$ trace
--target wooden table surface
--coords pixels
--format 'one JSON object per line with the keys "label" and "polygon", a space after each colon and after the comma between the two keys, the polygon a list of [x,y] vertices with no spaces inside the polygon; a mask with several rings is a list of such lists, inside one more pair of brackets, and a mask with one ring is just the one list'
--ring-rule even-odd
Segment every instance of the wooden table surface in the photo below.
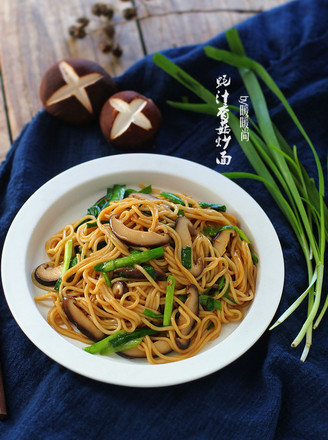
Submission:
{"label": "wooden table surface", "polygon": [[[204,42],[221,32],[259,12],[275,7],[287,2],[287,0],[136,0],[129,1],[113,0],[109,2],[115,9],[114,18],[116,34],[124,54],[119,58],[101,52],[98,47],[98,43],[101,38],[101,19],[90,12],[95,2],[90,0],[0,0],[0,163],[3,159],[11,144],[19,134],[22,128],[42,107],[39,97],[39,87],[44,72],[57,61],[68,56],[86,58],[96,61],[100,64],[112,75],[119,75],[146,54],[171,47]],[[76,19],[83,16],[91,20],[87,28],[90,32],[84,39],[76,39],[69,36],[68,28],[76,23]],[[127,21],[122,18],[122,10],[129,7],[135,7],[137,11],[137,18]]]}

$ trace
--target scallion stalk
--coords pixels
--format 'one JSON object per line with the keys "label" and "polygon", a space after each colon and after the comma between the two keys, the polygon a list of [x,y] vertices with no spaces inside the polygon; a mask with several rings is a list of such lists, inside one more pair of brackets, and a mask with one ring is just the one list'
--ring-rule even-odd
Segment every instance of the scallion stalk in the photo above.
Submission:
{"label": "scallion stalk", "polygon": [[55,286],[55,290],[59,290],[62,281],[62,277],[67,270],[69,269],[73,251],[73,243],[72,239],[69,239],[65,241],[64,254],[63,265],[62,269],[61,276],[57,281]]}
{"label": "scallion stalk", "polygon": [[[308,312],[307,317],[299,333],[292,343],[293,348],[298,346],[301,341],[306,338],[301,360],[306,360],[312,341],[312,329],[318,326],[328,308],[328,294],[320,313],[319,309],[323,283],[325,247],[328,240],[328,210],[324,200],[324,183],[323,170],[317,153],[309,137],[283,94],[264,67],[247,57],[242,43],[236,29],[229,29],[226,34],[230,51],[222,50],[209,46],[204,48],[206,55],[215,60],[237,67],[251,102],[257,121],[258,126],[250,118],[249,140],[241,140],[239,120],[231,111],[229,115],[229,125],[245,155],[257,174],[240,172],[224,173],[228,178],[250,178],[263,182],[267,189],[290,224],[303,251],[308,275],[308,286],[302,294],[271,328],[275,327],[295,311],[301,302],[308,296]],[[296,147],[291,148],[273,123],[259,79],[276,95],[312,151],[317,171],[318,187],[299,160]],[[217,102],[215,95],[175,64],[160,54],[154,54],[152,61],[204,101],[196,104],[187,102],[175,103],[170,101],[169,105],[180,109],[216,115],[218,106],[223,104]]]}
{"label": "scallion stalk", "polygon": [[130,255],[113,260],[110,260],[106,262],[100,263],[94,266],[94,271],[108,272],[118,268],[120,268],[134,265],[135,264],[139,264],[144,263],[153,259],[163,257],[164,253],[163,247],[154,248],[149,250],[137,253],[130,254]]}
{"label": "scallion stalk", "polygon": [[175,283],[175,279],[172,275],[168,275],[165,302],[164,309],[163,326],[167,326],[171,325],[171,318],[173,307],[174,295]]}
{"label": "scallion stalk", "polygon": [[134,347],[140,344],[144,336],[154,334],[158,332],[149,328],[141,328],[143,329],[138,329],[133,332],[129,333],[124,330],[120,330],[109,336],[91,345],[84,348],[85,351],[94,354],[98,353],[103,355],[121,351]]}

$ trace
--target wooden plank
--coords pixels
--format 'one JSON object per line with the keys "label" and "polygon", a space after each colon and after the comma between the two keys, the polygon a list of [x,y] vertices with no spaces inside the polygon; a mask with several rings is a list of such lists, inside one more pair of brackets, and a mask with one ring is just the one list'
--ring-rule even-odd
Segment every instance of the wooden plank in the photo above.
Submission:
{"label": "wooden plank", "polygon": [[4,87],[8,109],[8,116],[13,138],[17,137],[23,127],[42,107],[39,97],[39,89],[41,80],[44,73],[51,65],[63,58],[71,56],[91,59],[98,62],[112,75],[118,75],[143,56],[136,22],[127,23],[122,34],[122,43],[125,49],[124,54],[121,59],[113,61],[109,55],[105,55],[99,51],[97,47],[99,34],[94,33],[82,40],[72,40],[68,35],[67,29],[73,25],[78,17],[85,15],[92,17],[90,13],[91,6],[94,2],[90,0],[71,0],[59,3],[52,0],[13,0],[0,2],[0,47],[2,59],[2,70]]}
{"label": "wooden plank", "polygon": [[180,46],[205,42],[216,35],[235,25],[257,13],[270,8],[286,3],[288,0],[223,0],[219,2],[216,0],[169,0],[165,2],[158,0],[147,1],[143,0],[135,0],[140,20],[140,25],[147,53],[150,53],[170,47]]}
{"label": "wooden plank", "polygon": [[0,74],[0,164],[5,158],[5,156],[9,148],[11,143],[10,139],[10,135],[8,129],[6,114],[6,110],[5,101],[2,88],[2,82],[1,71]]}

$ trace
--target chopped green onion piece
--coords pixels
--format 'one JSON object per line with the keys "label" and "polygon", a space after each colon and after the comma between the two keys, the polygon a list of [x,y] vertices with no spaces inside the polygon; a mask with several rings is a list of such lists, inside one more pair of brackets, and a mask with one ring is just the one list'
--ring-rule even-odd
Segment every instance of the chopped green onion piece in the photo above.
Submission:
{"label": "chopped green onion piece", "polygon": [[185,204],[183,200],[181,198],[174,194],[167,192],[161,192],[160,195],[165,198],[169,200],[174,203],[183,205],[184,207],[185,205]]}
{"label": "chopped green onion piece", "polygon": [[111,188],[107,188],[107,195],[106,197],[109,202],[112,201],[116,201],[121,200],[123,199],[125,195],[125,191],[126,185],[122,185],[116,184]]}
{"label": "chopped green onion piece", "polygon": [[204,227],[203,232],[206,235],[212,237],[216,235],[220,232],[224,230],[233,230],[237,232],[242,240],[246,241],[247,243],[251,243],[250,242],[245,233],[239,228],[233,225],[223,225],[218,227],[208,226]]}
{"label": "chopped green onion piece", "polygon": [[103,249],[107,244],[105,240],[100,241],[97,245],[97,251]]}
{"label": "chopped green onion piece", "polygon": [[171,318],[173,306],[174,297],[175,279],[172,275],[169,275],[167,279],[167,285],[165,301],[164,310],[163,326],[169,326],[171,323]]}
{"label": "chopped green onion piece", "polygon": [[158,258],[163,257],[164,253],[163,247],[160,247],[152,249],[143,252],[130,254],[129,256],[122,257],[114,260],[110,260],[106,262],[98,264],[94,266],[95,271],[103,271],[108,272],[118,268],[129,266],[136,264],[140,264],[148,261],[154,259]]}
{"label": "chopped green onion piece", "polygon": [[224,275],[220,277],[218,281],[218,290],[221,291],[225,283],[225,277]]}
{"label": "chopped green onion piece", "polygon": [[87,212],[88,214],[94,216],[96,219],[103,208],[104,208],[107,203],[106,197],[104,197],[96,203],[87,210]]}
{"label": "chopped green onion piece", "polygon": [[73,243],[72,239],[68,239],[65,243],[64,252],[64,256],[63,265],[62,269],[61,276],[57,281],[55,286],[55,290],[58,291],[60,287],[62,279],[62,277],[67,270],[69,269],[72,257],[73,247]]}
{"label": "chopped green onion piece", "polygon": [[146,265],[142,266],[150,276],[154,279],[156,279],[156,273],[154,268],[150,265]]}
{"label": "chopped green onion piece", "polygon": [[182,248],[181,253],[181,261],[183,266],[188,269],[191,269],[192,265],[191,256],[192,255],[190,246],[186,246],[185,248]]}
{"label": "chopped green onion piece", "polygon": [[111,279],[109,277],[107,272],[103,271],[102,270],[102,274],[105,280],[107,286],[110,286],[108,287],[112,286]]}
{"label": "chopped green onion piece", "polygon": [[229,289],[224,293],[223,297],[225,298],[234,304],[238,304],[229,294]]}
{"label": "chopped green onion piece", "polygon": [[258,264],[259,260],[259,259],[255,253],[250,249],[251,255],[252,260],[254,265]]}
{"label": "chopped green onion piece", "polygon": [[[86,223],[87,229],[92,228],[97,226],[97,221],[92,221],[94,222],[88,222]],[[103,220],[102,222],[101,220],[101,224],[108,224],[108,221],[107,220]]]}
{"label": "chopped green onion piece", "polygon": [[154,334],[158,332],[149,328],[142,328],[144,329],[139,329],[131,333],[129,333],[124,330],[120,330],[113,334],[104,338],[104,339],[84,348],[84,350],[92,354],[100,353],[101,354],[107,354],[124,350],[128,348],[131,348],[141,342],[144,336]]}
{"label": "chopped green onion piece", "polygon": [[151,194],[152,190],[152,186],[150,185],[149,185],[139,190],[138,191],[130,188],[131,189],[126,189],[125,193],[125,197],[127,197],[131,194],[134,193],[138,193]]}
{"label": "chopped green onion piece", "polygon": [[144,312],[143,310],[143,315],[150,318],[163,319],[164,317],[164,315],[157,312],[155,312],[147,308],[145,308]]}
{"label": "chopped green onion piece", "polygon": [[221,310],[222,308],[222,306],[221,301],[218,300],[213,298],[213,297],[203,294],[202,293],[199,297],[199,301],[200,303],[206,310],[211,311],[215,309],[217,310]]}
{"label": "chopped green onion piece", "polygon": [[179,210],[177,214],[179,216],[185,216],[185,214],[183,210]]}
{"label": "chopped green onion piece", "polygon": [[203,208],[208,208],[221,212],[225,212],[226,210],[226,206],[221,204],[210,203],[204,202],[199,202],[200,207]]}

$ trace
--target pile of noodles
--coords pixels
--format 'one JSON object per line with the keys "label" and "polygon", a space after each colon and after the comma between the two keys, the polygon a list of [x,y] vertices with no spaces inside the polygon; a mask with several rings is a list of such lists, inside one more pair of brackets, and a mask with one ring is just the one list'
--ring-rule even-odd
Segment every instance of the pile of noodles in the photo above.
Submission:
{"label": "pile of noodles", "polygon": [[[195,355],[208,343],[220,335],[222,324],[241,320],[243,316],[243,308],[254,298],[256,275],[256,267],[253,262],[249,244],[236,233],[230,240],[224,254],[220,257],[210,241],[213,241],[202,232],[205,226],[237,225],[236,217],[226,212],[218,212],[213,209],[204,209],[191,197],[184,194],[177,194],[184,202],[186,206],[178,205],[160,196],[160,191],[153,190],[154,199],[141,200],[128,197],[120,201],[111,202],[109,206],[100,212],[96,227],[88,228],[85,220],[96,221],[95,217],[88,215],[65,227],[50,238],[44,246],[50,260],[49,265],[58,266],[63,261],[65,241],[72,238],[77,258],[77,264],[68,270],[63,276],[59,292],[50,287],[38,286],[48,291],[34,299],[39,303],[51,298],[53,305],[47,315],[48,323],[61,334],[88,344],[93,343],[72,325],[63,310],[62,303],[63,296],[75,298],[78,305],[106,336],[123,329],[131,333],[138,328],[147,327],[162,332],[155,335],[145,336],[138,348],[144,351],[149,362],[154,364],[181,360]],[[174,303],[170,326],[163,327],[161,319],[146,317],[143,313],[146,308],[162,314],[165,301],[166,281],[153,279],[142,266],[136,265],[144,274],[145,279],[116,278],[112,281],[122,280],[128,285],[128,291],[120,298],[116,298],[101,273],[94,270],[95,264],[129,255],[133,247],[120,241],[111,230],[108,220],[112,214],[117,214],[122,222],[129,228],[170,234],[171,243],[164,246],[164,257],[146,263],[167,275],[172,274],[176,280],[175,287]],[[196,322],[189,335],[190,343],[186,349],[179,348],[175,339],[180,330],[177,324],[179,314],[183,314],[187,321],[192,313],[186,306],[183,300],[187,285],[192,284],[196,286],[200,295],[215,286],[223,275],[225,279],[224,288],[213,298],[221,300],[222,309],[206,310],[200,304],[198,316],[192,315]],[[203,272],[196,278],[181,264],[181,240],[175,229],[175,222],[182,212],[193,224],[197,232],[192,241],[194,262],[201,258],[203,263]],[[156,350],[154,343],[158,339],[166,340],[172,348],[172,353],[163,354]],[[140,251],[147,249],[133,246]]]}

